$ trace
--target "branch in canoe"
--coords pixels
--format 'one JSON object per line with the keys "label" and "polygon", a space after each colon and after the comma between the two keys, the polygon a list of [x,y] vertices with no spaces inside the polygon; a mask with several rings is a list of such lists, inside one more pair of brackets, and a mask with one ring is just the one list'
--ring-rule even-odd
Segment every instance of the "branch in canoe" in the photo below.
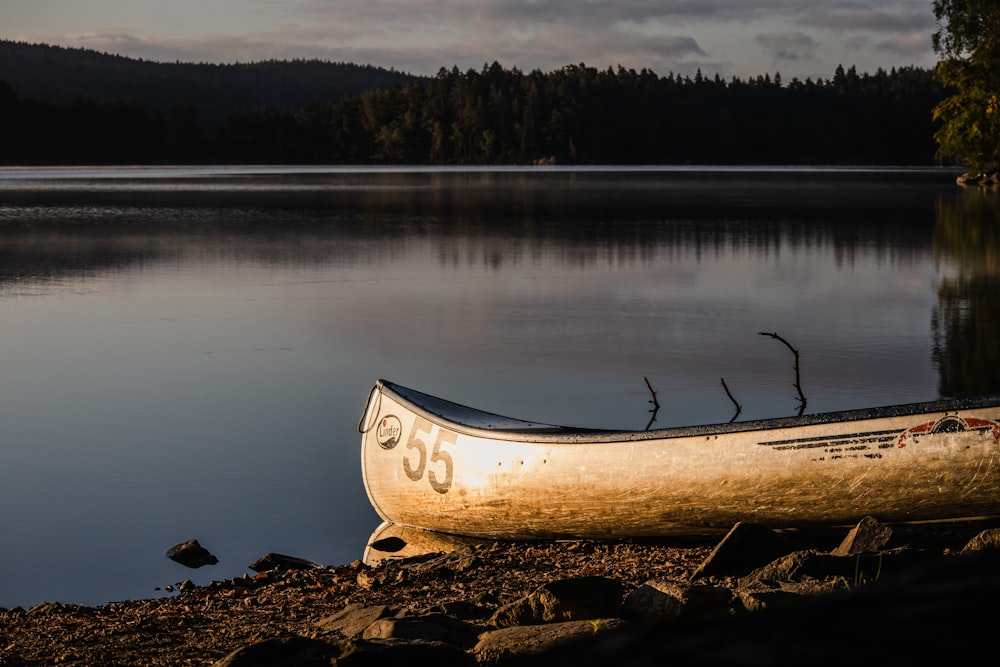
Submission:
{"label": "branch in canoe", "polygon": [[648,430],[656,420],[656,416],[660,406],[656,397],[656,391],[654,391],[648,379],[644,376],[645,383],[652,397],[649,402],[654,406],[649,410],[652,414],[650,419],[645,429]]}
{"label": "branch in canoe", "polygon": [[798,397],[800,402],[799,413],[801,415],[806,405],[807,401],[801,389],[799,363],[799,352],[786,340],[776,333],[759,332],[759,335],[771,337],[783,343],[794,355],[795,362],[794,366],[795,374],[795,381],[794,385],[798,393]]}
{"label": "branch in canoe", "polygon": [[649,411],[654,412],[660,408],[659,404],[656,398],[656,391],[652,388],[650,383],[644,375],[644,381],[652,397],[649,402],[655,406]]}
{"label": "branch in canoe", "polygon": [[725,378],[721,378],[721,383],[727,395],[732,402],[736,406],[736,411],[730,421],[731,424],[738,417],[742,410],[741,406],[736,400],[733,396],[728,387],[724,379]]}

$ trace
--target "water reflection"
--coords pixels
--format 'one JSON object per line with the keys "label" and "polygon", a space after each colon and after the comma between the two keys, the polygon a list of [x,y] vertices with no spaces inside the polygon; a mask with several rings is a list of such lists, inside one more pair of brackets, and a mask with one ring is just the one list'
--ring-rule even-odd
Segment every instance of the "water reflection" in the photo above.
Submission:
{"label": "water reflection", "polygon": [[935,254],[957,267],[957,273],[943,278],[938,289],[938,303],[933,316],[934,342],[934,357],[940,371],[940,392],[942,396],[967,396],[1000,391],[1000,252],[1000,200],[995,193],[971,190],[958,197],[941,203],[937,212],[934,237]]}
{"label": "water reflection", "polygon": [[211,572],[194,572],[196,583],[233,576],[269,550],[336,565],[358,559],[376,521],[359,480],[356,423],[371,383],[380,376],[477,407],[527,419],[601,428],[643,429],[649,420],[647,377],[661,405],[654,427],[728,421],[734,410],[720,377],[742,407],[739,420],[794,414],[798,408],[788,349],[757,334],[776,331],[802,353],[802,388],[812,412],[930,399],[945,394],[997,391],[996,211],[981,201],[973,207],[942,174],[534,171],[469,172],[145,173],[0,179],[0,369],[0,418],[5,458],[0,470],[0,506],[25,508],[0,524],[0,606],[50,600],[92,602],[147,594],[178,577],[162,550],[194,536],[222,560]]}
{"label": "water reflection", "polygon": [[0,187],[0,279],[119,268],[136,263],[170,261],[194,253],[274,263],[316,263],[345,261],[388,262],[416,246],[431,245],[442,264],[491,267],[553,261],[570,266],[663,262],[681,256],[720,258],[735,254],[751,254],[765,260],[804,249],[831,248],[838,265],[854,263],[861,252],[880,261],[902,261],[925,248],[932,224],[927,213],[939,191],[920,180],[870,182],[863,177],[767,178],[728,174],[708,179],[674,175],[652,179],[631,174],[432,172],[417,174],[378,173],[284,177],[140,180],[9,182]]}

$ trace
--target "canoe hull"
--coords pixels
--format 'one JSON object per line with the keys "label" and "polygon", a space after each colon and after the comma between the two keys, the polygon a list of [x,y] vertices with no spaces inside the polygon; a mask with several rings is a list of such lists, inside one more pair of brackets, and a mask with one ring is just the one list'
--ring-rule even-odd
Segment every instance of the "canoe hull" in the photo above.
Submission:
{"label": "canoe hull", "polygon": [[933,404],[739,424],[645,432],[578,431],[489,415],[380,380],[372,391],[362,422],[362,471],[369,500],[382,519],[398,525],[489,539],[625,538],[725,532],[742,520],[780,528],[854,524],[867,515],[885,522],[926,521],[998,515],[1000,505],[1000,402]]}

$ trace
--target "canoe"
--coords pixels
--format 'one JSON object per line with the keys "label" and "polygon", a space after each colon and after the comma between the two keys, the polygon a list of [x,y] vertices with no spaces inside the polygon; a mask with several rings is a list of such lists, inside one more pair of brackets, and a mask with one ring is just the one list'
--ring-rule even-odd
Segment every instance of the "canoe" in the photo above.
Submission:
{"label": "canoe", "polygon": [[707,534],[729,531],[737,522],[752,522],[777,529],[854,525],[867,515],[886,523],[1000,517],[1000,395],[711,425],[636,431],[582,429],[510,418],[462,405],[379,379],[372,388],[357,430],[362,434],[362,476],[372,506],[384,521],[401,526],[484,539],[611,539]]}

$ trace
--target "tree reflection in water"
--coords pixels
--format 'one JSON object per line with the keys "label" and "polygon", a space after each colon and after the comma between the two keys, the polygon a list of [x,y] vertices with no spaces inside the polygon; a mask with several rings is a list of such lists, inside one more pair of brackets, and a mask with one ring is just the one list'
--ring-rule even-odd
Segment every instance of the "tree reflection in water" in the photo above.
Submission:
{"label": "tree reflection in water", "polygon": [[933,314],[934,358],[940,374],[940,393],[943,397],[968,396],[1000,392],[1000,261],[1000,194],[976,189],[939,204],[936,217],[934,248],[936,257],[958,268],[954,274],[943,279],[938,290],[938,304]]}

